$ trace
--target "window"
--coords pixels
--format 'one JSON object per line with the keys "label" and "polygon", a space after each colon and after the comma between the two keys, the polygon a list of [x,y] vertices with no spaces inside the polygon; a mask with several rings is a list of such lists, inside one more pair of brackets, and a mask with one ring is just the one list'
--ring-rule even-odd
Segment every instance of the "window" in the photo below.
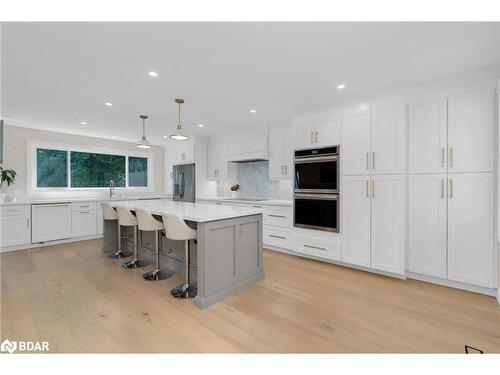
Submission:
{"label": "window", "polygon": [[78,188],[84,188],[109,187],[110,180],[114,181],[116,187],[126,187],[125,168],[126,156],[71,151],[71,187]]}
{"label": "window", "polygon": [[44,143],[42,148],[33,145],[29,148],[34,156],[29,159],[31,163],[35,163],[33,170],[36,175],[32,177],[30,186],[35,189],[42,188],[90,189],[95,188],[109,188],[110,179],[114,181],[115,187],[120,188],[133,188],[138,189],[150,188],[151,178],[150,174],[151,162],[151,157],[142,153],[130,155],[117,151],[105,152],[95,149],[72,149],[65,147],[49,147]]}
{"label": "window", "polygon": [[37,176],[37,187],[67,187],[67,152],[65,151],[46,149],[38,148],[36,154]]}
{"label": "window", "polygon": [[143,187],[148,186],[148,178],[147,173],[148,167],[147,162],[147,158],[139,157],[129,157],[128,159],[129,187]]}

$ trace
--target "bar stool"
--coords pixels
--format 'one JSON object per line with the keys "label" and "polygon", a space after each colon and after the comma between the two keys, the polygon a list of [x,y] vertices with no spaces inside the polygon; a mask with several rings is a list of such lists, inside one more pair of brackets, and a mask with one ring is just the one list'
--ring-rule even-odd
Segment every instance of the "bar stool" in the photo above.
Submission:
{"label": "bar stool", "polygon": [[156,256],[156,269],[152,271],[143,274],[143,279],[151,281],[169,279],[173,274],[172,270],[165,269],[160,269],[160,261],[159,238],[160,233],[164,228],[164,223],[154,218],[153,215],[142,208],[137,208],[135,209],[138,225],[138,229],[142,231],[155,231],[155,246],[154,248]]}
{"label": "bar stool", "polygon": [[[115,259],[120,258],[124,258],[129,257],[133,255],[133,253],[128,251],[121,251],[121,232],[119,223],[117,221],[118,245],[118,250],[110,255],[108,256]],[[101,203],[102,210],[103,214],[103,220],[118,220],[118,216],[116,210],[108,203]]]}
{"label": "bar stool", "polygon": [[122,268],[140,268],[148,265],[152,262],[146,259],[138,259],[137,233],[137,218],[132,213],[128,207],[122,206],[117,206],[118,221],[120,226],[134,226],[134,259],[131,260],[122,264]]}
{"label": "bar stool", "polygon": [[196,294],[196,289],[189,284],[189,240],[197,238],[197,231],[189,227],[184,220],[176,215],[163,213],[162,216],[167,238],[174,240],[183,240],[185,247],[185,259],[184,263],[185,273],[185,280],[184,284],[178,285],[171,290],[171,295],[177,298],[193,298]]}

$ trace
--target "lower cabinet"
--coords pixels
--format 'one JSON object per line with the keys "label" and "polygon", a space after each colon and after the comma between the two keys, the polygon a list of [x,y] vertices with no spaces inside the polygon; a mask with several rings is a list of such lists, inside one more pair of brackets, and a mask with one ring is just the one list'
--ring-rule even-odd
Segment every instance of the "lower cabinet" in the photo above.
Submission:
{"label": "lower cabinet", "polygon": [[341,242],[315,236],[316,237],[305,236],[307,235],[295,234],[295,244],[293,248],[294,252],[305,255],[332,260],[339,261],[341,260],[341,248],[342,250]]}
{"label": "lower cabinet", "polygon": [[356,265],[397,274],[405,274],[405,177],[401,175],[374,175],[372,176],[344,176],[342,185],[343,189],[342,207],[343,219],[343,229],[345,245],[342,251],[342,261]]}
{"label": "lower cabinet", "polygon": [[35,243],[58,240],[67,239],[72,237],[72,212],[70,203],[60,203],[56,204],[52,204],[32,205],[32,243]]}
{"label": "lower cabinet", "polygon": [[96,219],[96,226],[97,230],[96,233],[99,234],[103,234],[103,213],[101,209],[99,209],[97,210]]}
{"label": "lower cabinet", "polygon": [[25,205],[19,206],[7,206],[1,207],[0,226],[1,228],[0,247],[6,247],[27,244],[31,243],[30,205]]}
{"label": "lower cabinet", "polygon": [[293,244],[292,229],[290,228],[286,228],[268,225],[263,225],[263,244],[264,246],[268,245],[277,247],[285,249],[292,249]]}
{"label": "lower cabinet", "polygon": [[97,233],[97,217],[96,210],[81,210],[77,211],[72,211],[72,237],[78,237],[94,235]]}

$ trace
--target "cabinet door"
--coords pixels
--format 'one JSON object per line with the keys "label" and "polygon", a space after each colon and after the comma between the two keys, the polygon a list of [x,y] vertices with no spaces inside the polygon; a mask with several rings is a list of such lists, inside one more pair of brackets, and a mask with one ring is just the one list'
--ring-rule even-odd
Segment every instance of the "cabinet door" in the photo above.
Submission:
{"label": "cabinet door", "polygon": [[341,224],[341,230],[344,234],[345,242],[345,247],[342,251],[342,260],[347,263],[350,263],[361,266],[370,267],[370,209],[369,176],[351,176],[343,178],[342,213],[343,220]]}
{"label": "cabinet door", "polygon": [[411,175],[409,178],[409,222],[408,226],[409,230],[409,259],[408,261],[409,271],[425,275],[443,278],[446,278],[446,236],[447,174],[421,174],[419,175]]}
{"label": "cabinet door", "polygon": [[445,173],[447,169],[446,165],[447,149],[447,102],[446,98],[440,98],[412,103],[409,106],[409,173]]}
{"label": "cabinet door", "polygon": [[371,163],[372,173],[381,174],[404,173],[406,162],[406,137],[405,110],[404,105],[386,108],[373,108],[371,114]]}
{"label": "cabinet door", "polygon": [[98,209],[97,211],[96,218],[96,229],[97,227],[96,233],[99,234],[103,234],[103,223],[104,225],[103,218],[103,214],[102,210]]}
{"label": "cabinet door", "polygon": [[287,131],[284,129],[275,129],[271,128],[269,132],[269,175],[270,179],[276,179],[289,178],[285,173],[285,167],[286,163],[285,158],[287,142]]}
{"label": "cabinet door", "polygon": [[405,270],[405,187],[405,176],[397,175],[378,175],[372,176],[371,187],[371,194],[372,198],[371,205],[371,267],[378,270],[400,274],[404,274]]}
{"label": "cabinet door", "polygon": [[314,138],[315,146],[319,147],[323,147],[337,145],[341,145],[341,128],[340,119],[336,117],[331,116],[323,119],[318,119],[315,128]]}
{"label": "cabinet door", "polygon": [[448,279],[486,287],[494,287],[494,241],[494,212],[493,173],[468,173],[466,174],[449,174],[448,189],[449,193],[448,204]]}
{"label": "cabinet door", "polygon": [[97,218],[95,210],[82,210],[80,211],[74,211],[72,214],[72,237],[79,237],[93,235],[97,234]]}
{"label": "cabinet door", "polygon": [[32,242],[34,243],[71,238],[71,227],[72,219],[71,204],[48,204],[46,205],[32,205]]}
{"label": "cabinet door", "polygon": [[30,234],[30,220],[28,215],[17,215],[13,216],[2,216],[0,225],[1,229],[1,241],[0,246],[5,247],[26,244],[31,243]]}
{"label": "cabinet door", "polygon": [[493,171],[493,165],[494,157],[493,153],[494,141],[494,94],[493,90],[484,90],[480,91],[452,96],[449,98],[448,111],[449,120],[448,127],[448,143],[449,161],[448,159],[449,172],[489,172]]}
{"label": "cabinet door", "polygon": [[314,140],[315,122],[312,118],[310,119],[300,120],[295,123],[295,139],[294,141],[295,145],[295,149],[308,148],[314,148]]}
{"label": "cabinet door", "polygon": [[346,113],[343,117],[342,124],[342,145],[341,150],[342,170],[342,174],[347,175],[357,175],[369,173],[370,163],[370,112],[367,110],[350,113]]}
{"label": "cabinet door", "polygon": [[218,156],[219,151],[217,142],[215,140],[211,139],[208,143],[207,172],[207,180],[212,181],[216,181],[217,179],[217,170],[219,155]]}

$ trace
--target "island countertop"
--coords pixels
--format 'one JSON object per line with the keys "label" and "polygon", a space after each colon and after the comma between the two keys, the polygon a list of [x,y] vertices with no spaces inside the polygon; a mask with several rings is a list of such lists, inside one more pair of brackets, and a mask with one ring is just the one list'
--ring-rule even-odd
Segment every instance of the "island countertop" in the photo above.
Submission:
{"label": "island countertop", "polygon": [[162,200],[144,201],[146,200],[131,200],[132,201],[109,202],[113,206],[122,205],[131,209],[138,208],[143,208],[153,214],[160,215],[164,213],[176,214],[186,220],[200,223],[248,216],[254,215],[263,213],[261,208],[218,205],[214,203],[195,203],[174,201]]}

